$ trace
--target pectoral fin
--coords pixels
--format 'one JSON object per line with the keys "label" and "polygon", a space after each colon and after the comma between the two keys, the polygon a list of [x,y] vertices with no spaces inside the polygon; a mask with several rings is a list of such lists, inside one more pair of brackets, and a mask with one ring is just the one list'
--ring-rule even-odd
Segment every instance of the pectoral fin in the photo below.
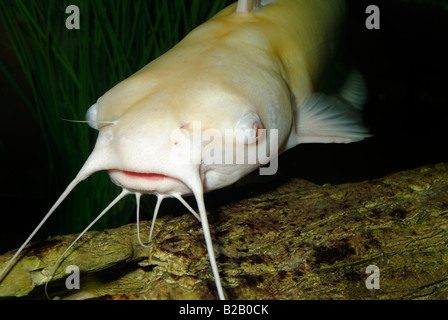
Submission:
{"label": "pectoral fin", "polygon": [[296,122],[297,124],[296,131],[299,139],[298,143],[349,143],[362,140],[370,136],[367,129],[362,124],[362,114],[360,110],[352,106],[350,103],[338,98],[321,93],[314,94],[298,109]]}

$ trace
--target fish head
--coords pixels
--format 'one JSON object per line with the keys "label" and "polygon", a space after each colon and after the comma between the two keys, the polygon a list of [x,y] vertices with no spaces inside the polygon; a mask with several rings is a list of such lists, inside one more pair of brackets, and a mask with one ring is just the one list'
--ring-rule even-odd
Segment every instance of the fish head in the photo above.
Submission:
{"label": "fish head", "polygon": [[87,120],[92,127],[100,131],[93,154],[108,154],[99,157],[105,164],[103,169],[107,170],[114,183],[128,190],[154,194],[192,194],[192,183],[200,183],[206,191],[224,187],[233,183],[259,166],[260,162],[257,158],[257,148],[266,141],[263,131],[263,123],[258,114],[256,108],[240,97],[217,86],[188,86],[174,90],[159,86],[148,86],[147,91],[133,89],[132,82],[125,81],[102,96],[87,112]]}

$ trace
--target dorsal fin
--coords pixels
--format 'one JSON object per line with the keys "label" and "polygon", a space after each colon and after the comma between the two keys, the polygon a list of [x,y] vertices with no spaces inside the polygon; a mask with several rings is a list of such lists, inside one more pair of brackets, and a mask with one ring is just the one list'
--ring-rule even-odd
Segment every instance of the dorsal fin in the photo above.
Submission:
{"label": "dorsal fin", "polygon": [[238,2],[236,12],[244,13],[248,13],[260,7],[261,7],[261,0],[238,0]]}

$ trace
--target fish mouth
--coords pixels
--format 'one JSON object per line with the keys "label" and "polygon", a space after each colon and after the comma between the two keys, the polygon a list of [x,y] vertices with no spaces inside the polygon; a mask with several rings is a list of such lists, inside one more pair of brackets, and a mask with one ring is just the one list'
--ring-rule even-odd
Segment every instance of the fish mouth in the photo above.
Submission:
{"label": "fish mouth", "polygon": [[191,190],[180,180],[176,178],[159,173],[153,172],[137,172],[118,169],[109,169],[108,173],[112,181],[117,185],[132,191],[155,194],[182,194],[191,193]]}
{"label": "fish mouth", "polygon": [[132,177],[141,178],[149,180],[157,181],[162,180],[166,178],[170,178],[171,177],[162,174],[154,173],[145,173],[128,171],[115,169],[109,170],[111,171],[120,171],[127,176]]}

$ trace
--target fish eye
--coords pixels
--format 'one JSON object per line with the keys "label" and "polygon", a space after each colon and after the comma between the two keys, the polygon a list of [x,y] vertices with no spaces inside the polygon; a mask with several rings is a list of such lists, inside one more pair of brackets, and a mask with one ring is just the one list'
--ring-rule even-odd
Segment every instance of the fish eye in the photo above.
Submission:
{"label": "fish eye", "polygon": [[97,103],[95,103],[87,110],[86,115],[86,119],[88,123],[89,126],[94,129],[97,130],[99,129],[97,121],[97,112],[98,106],[97,108]]}
{"label": "fish eye", "polygon": [[235,128],[235,132],[236,138],[239,143],[250,144],[257,142],[259,135],[259,130],[263,128],[260,120],[258,116],[255,112],[250,112],[242,116],[237,123]]}

